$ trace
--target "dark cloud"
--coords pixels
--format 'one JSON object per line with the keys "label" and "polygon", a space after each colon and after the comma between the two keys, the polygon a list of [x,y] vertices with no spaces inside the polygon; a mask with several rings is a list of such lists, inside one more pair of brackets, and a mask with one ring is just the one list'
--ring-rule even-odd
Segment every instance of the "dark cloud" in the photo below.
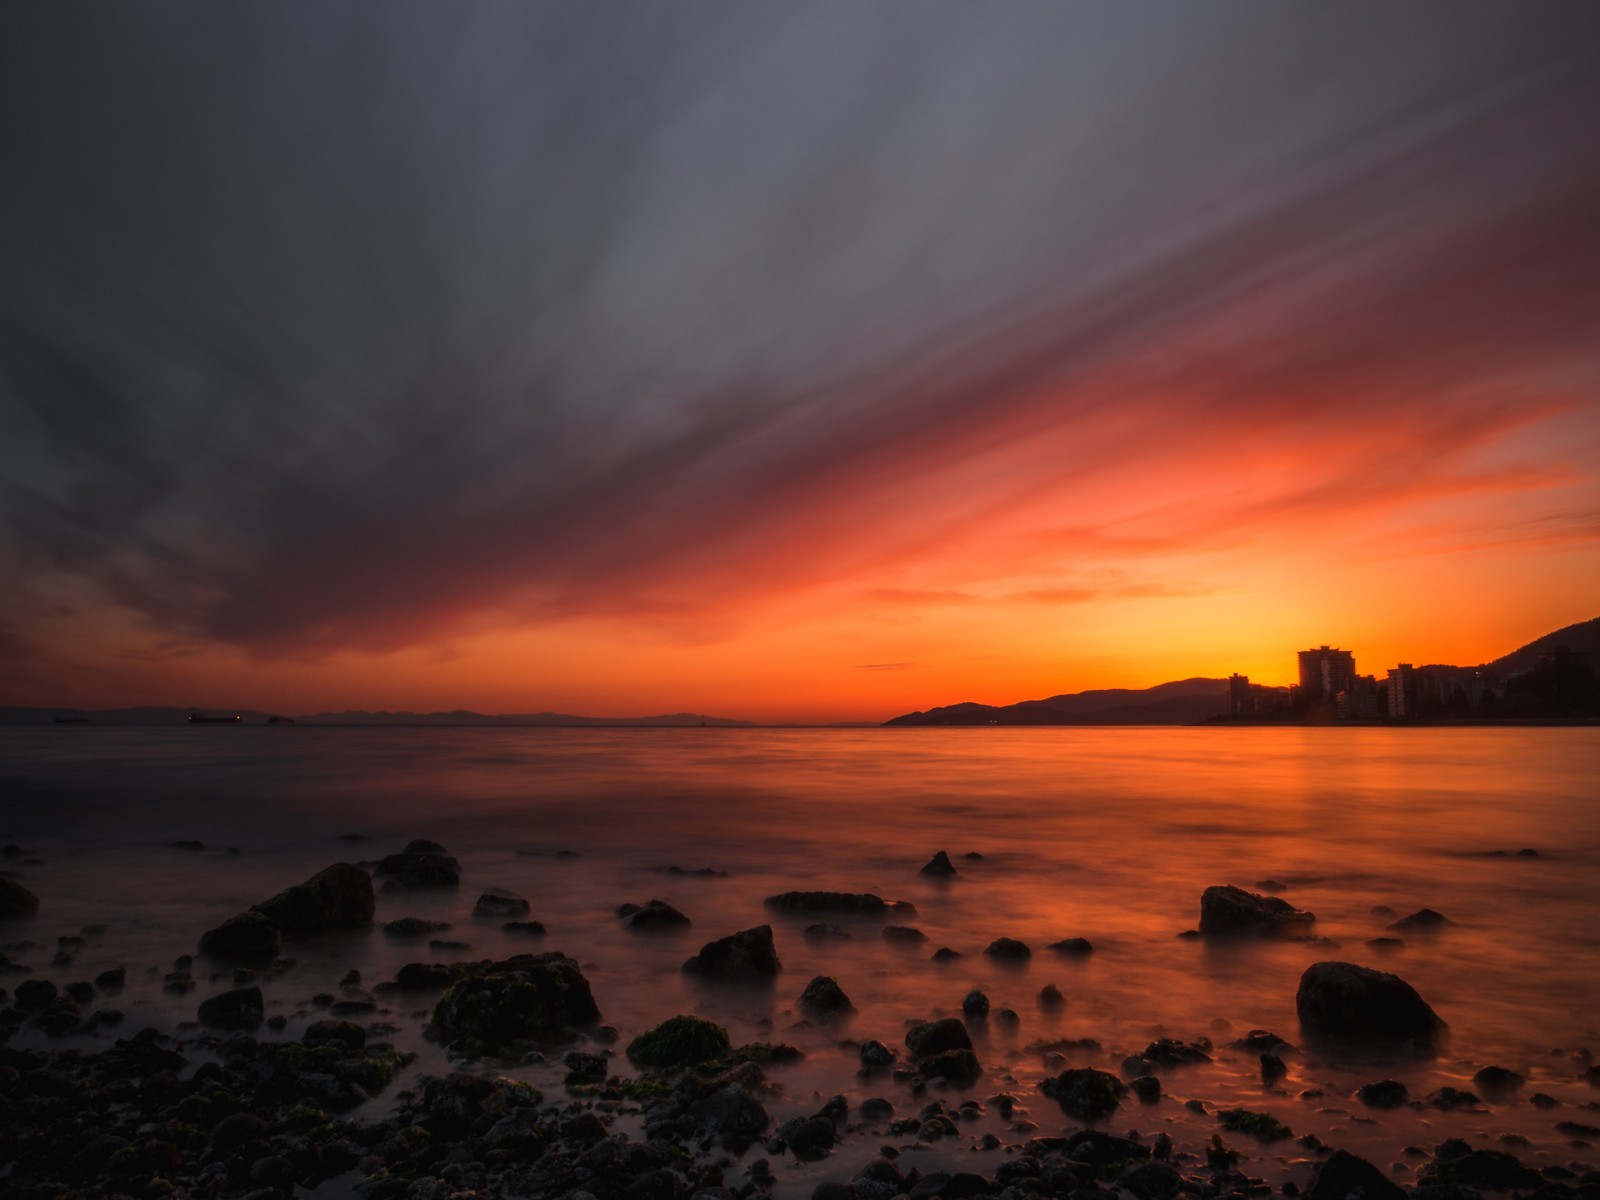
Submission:
{"label": "dark cloud", "polygon": [[[1405,469],[1406,487],[1450,487],[1466,456],[1593,371],[1592,332],[1600,323],[1599,9],[1485,5],[1187,6],[689,5],[641,6],[332,6],[322,9],[12,6],[0,18],[0,157],[8,166],[0,251],[1,555],[23,577],[80,576],[169,633],[279,654],[406,646],[485,620],[536,621],[590,612],[680,622],[961,533],[1016,495],[1103,469],[1256,439],[1327,439],[1341,460],[1264,506],[1315,509]],[[1008,465],[980,488],[941,486],[984,455]]]}

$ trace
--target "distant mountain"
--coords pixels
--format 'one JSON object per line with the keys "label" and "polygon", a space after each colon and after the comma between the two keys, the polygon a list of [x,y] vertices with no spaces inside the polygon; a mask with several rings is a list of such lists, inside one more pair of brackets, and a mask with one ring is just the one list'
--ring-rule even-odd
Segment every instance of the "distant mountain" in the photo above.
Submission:
{"label": "distant mountain", "polygon": [[1526,672],[1537,666],[1542,655],[1550,654],[1560,646],[1565,646],[1572,651],[1587,654],[1591,665],[1600,668],[1600,617],[1568,626],[1539,638],[1496,660],[1483,666],[1480,672],[1492,678],[1506,678]]}
{"label": "distant mountain", "polygon": [[[464,710],[434,713],[349,711],[296,716],[293,723],[307,725],[547,726],[564,727],[750,727],[756,723],[687,713],[625,718],[589,717],[547,712],[532,714],[485,714]],[[184,724],[192,711],[214,716],[239,715],[243,724],[265,724],[270,714],[256,710],[206,708],[140,707],[98,710],[0,707],[0,724],[49,724],[60,722],[118,725],[159,725]]]}
{"label": "distant mountain", "polygon": [[1147,689],[1104,689],[1068,694],[1002,706],[994,706],[965,702],[893,718],[884,724],[891,726],[971,726],[992,724],[1045,726],[1132,725],[1171,725],[1196,723],[1221,714],[1225,709],[1226,680],[1193,678],[1156,685]]}

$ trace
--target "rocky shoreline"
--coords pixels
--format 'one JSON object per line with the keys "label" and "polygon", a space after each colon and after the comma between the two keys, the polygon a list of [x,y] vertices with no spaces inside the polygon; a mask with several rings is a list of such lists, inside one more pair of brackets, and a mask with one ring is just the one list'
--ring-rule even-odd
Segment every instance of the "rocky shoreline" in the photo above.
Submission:
{"label": "rocky shoreline", "polygon": [[[293,1038],[283,1014],[268,1016],[260,984],[293,976],[295,940],[373,923],[376,890],[459,886],[460,865],[437,843],[420,841],[370,864],[337,863],[197,936],[197,951],[162,972],[165,993],[194,999],[194,1019],[173,1030],[124,1031],[115,1000],[128,983],[125,969],[62,986],[29,975],[27,959],[50,951],[43,943],[9,942],[0,967],[0,1193],[16,1200],[345,1197],[381,1200],[595,1197],[599,1200],[814,1196],[818,1200],[1050,1196],[1089,1200],[1227,1200],[1271,1194],[1325,1200],[1461,1200],[1502,1192],[1533,1200],[1600,1200],[1592,1142],[1600,1136],[1600,1071],[1585,1050],[1568,1054],[1563,1095],[1533,1090],[1519,1071],[1484,1063],[1469,1090],[1445,1087],[1415,1098],[1401,1081],[1377,1077],[1345,1097],[1301,1086],[1299,1101],[1349,1106],[1380,1129],[1387,1115],[1420,1113],[1442,1136],[1427,1145],[1394,1144],[1397,1165],[1373,1161],[1282,1121],[1285,1076],[1313,1082],[1319,1065],[1349,1056],[1404,1061],[1438,1054],[1450,1030],[1418,992],[1398,976],[1334,958],[1307,966],[1295,1001],[1301,1027],[1294,1041],[1263,1030],[1186,1041],[1164,1035],[1118,1056],[1088,1037],[1029,1042],[1045,1078],[1032,1084],[984,1064],[985,1030],[1017,1027],[1023,1018],[972,989],[953,1016],[935,1009],[871,1038],[844,1027],[854,1006],[837,979],[819,974],[800,987],[792,1004],[809,1028],[827,1032],[855,1066],[832,1094],[792,1095],[785,1075],[804,1052],[777,1039],[736,1045],[725,1027],[698,1015],[668,1012],[629,1040],[611,1027],[577,960],[555,950],[468,961],[434,938],[441,961],[418,960],[368,987],[355,969],[315,986],[309,1023]],[[1199,937],[1316,940],[1313,917],[1272,896],[1219,886],[1202,896]],[[781,966],[770,924],[707,941],[683,966],[709,988],[775,989]],[[766,908],[823,940],[841,931],[831,920],[914,920],[915,908],[864,893],[790,892],[768,897]],[[1571,1156],[1534,1166],[1515,1135],[1476,1145],[1452,1120],[1509,1109],[1537,1112]],[[1184,1095],[1184,1072],[1220,1060],[1256,1076],[1273,1105],[1218,1107]],[[419,1074],[390,1014],[421,1020],[456,1071]],[[518,935],[543,932],[522,896],[491,888],[473,910]],[[688,924],[670,904],[622,904],[617,919],[643,936]],[[7,919],[33,921],[41,905],[19,880],[0,880]],[[439,924],[406,917],[384,926],[392,938],[428,938]],[[996,936],[986,952],[998,961],[1032,955],[1023,942]],[[70,965],[82,934],[60,937],[52,964]],[[1404,931],[1448,920],[1425,909],[1394,923]],[[1087,940],[1071,937],[1050,948],[1062,956],[1093,954]],[[1065,1001],[1049,983],[1036,997],[1042,1013]],[[957,870],[941,851],[923,871],[941,877]],[[887,940],[910,944],[915,927],[897,924]],[[538,1068],[544,1087],[512,1076]]]}

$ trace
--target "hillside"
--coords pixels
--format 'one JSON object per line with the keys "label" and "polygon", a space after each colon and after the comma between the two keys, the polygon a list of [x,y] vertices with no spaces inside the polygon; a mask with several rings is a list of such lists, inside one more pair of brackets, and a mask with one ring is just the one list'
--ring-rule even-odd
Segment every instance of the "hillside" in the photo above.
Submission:
{"label": "hillside", "polygon": [[1225,679],[1193,678],[1156,685],[1147,689],[1103,689],[1061,695],[1002,706],[991,706],[967,702],[899,716],[884,723],[893,726],[972,726],[993,724],[1047,726],[1096,725],[1156,725],[1189,724],[1219,715],[1224,710]]}

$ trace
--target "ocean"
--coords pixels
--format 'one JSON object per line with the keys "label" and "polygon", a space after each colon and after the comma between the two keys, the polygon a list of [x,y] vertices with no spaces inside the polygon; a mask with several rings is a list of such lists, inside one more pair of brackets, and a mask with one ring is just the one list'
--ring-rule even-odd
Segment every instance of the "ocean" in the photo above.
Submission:
{"label": "ocean", "polygon": [[[1049,1066],[1036,1043],[1089,1038],[1067,1060],[1111,1069],[1157,1036],[1213,1040],[1215,1060],[1165,1075],[1165,1101],[1124,1107],[1111,1124],[1198,1144],[1216,1131],[1213,1109],[1244,1105],[1408,1173],[1402,1149],[1459,1134],[1487,1144],[1509,1136],[1533,1166],[1569,1164],[1577,1151],[1553,1122],[1600,1097],[1580,1079],[1581,1051],[1600,1048],[1600,734],[1593,728],[608,729],[56,726],[0,729],[0,841],[18,849],[0,862],[42,899],[38,918],[0,924],[7,955],[60,985],[124,964],[123,1026],[77,1040],[89,1047],[148,1025],[183,1032],[201,998],[232,985],[199,960],[195,993],[169,995],[161,980],[207,928],[336,861],[372,861],[418,837],[440,841],[463,865],[459,891],[379,893],[377,922],[408,915],[452,922],[458,954],[361,930],[289,944],[296,967],[264,984],[268,1014],[287,1017],[286,1038],[324,1014],[311,1002],[353,967],[370,988],[408,961],[495,958],[539,948],[577,958],[619,1043],[680,1011],[715,1019],[739,1041],[789,1041],[807,1057],[769,1071],[782,1090],[769,1105],[775,1117],[810,1112],[829,1095],[883,1095],[905,1112],[922,1102],[885,1077],[858,1078],[855,1039],[901,1045],[908,1021],[958,1013],[974,987],[990,998],[991,1017],[970,1023],[985,1073],[971,1095],[1016,1094],[1022,1118],[1051,1133],[1070,1123],[1037,1089]],[[1229,1044],[1255,1028],[1300,1044],[1294,992],[1305,967],[1332,958],[1398,972],[1450,1023],[1451,1043],[1438,1060],[1356,1060],[1296,1051],[1284,1081],[1263,1086],[1256,1055]],[[1178,936],[1197,925],[1201,891],[1218,883],[1269,891],[1316,915],[1319,940],[1214,944]],[[679,968],[706,940],[771,923],[784,971],[769,992],[697,984]],[[1515,1101],[1447,1115],[1424,1105],[1375,1114],[1351,1099],[1357,1085],[1396,1077],[1418,1098],[1445,1084],[1466,1089],[1483,1065],[1511,1067],[1528,1078]],[[925,942],[886,941],[878,921],[787,917],[764,908],[764,897],[793,889],[869,892],[914,904]],[[408,1077],[450,1069],[442,1049],[422,1037],[427,1010],[377,996],[394,1042],[420,1054]],[[493,886],[520,893],[549,932],[535,943],[470,914],[478,894]],[[794,1001],[817,974],[835,976],[857,1010],[843,1028],[804,1022]],[[682,935],[645,937],[620,928],[616,907],[660,898],[692,918]],[[814,1179],[850,1177],[840,1158],[784,1168],[779,1194],[807,1195]],[[1433,933],[1396,933],[1385,926],[1425,906],[1454,922]],[[560,1060],[509,1069],[559,1096]],[[982,953],[1000,936],[1028,943],[1032,959],[1005,964]],[[1289,1141],[1268,1155],[1267,1174],[1299,1171],[1306,1152]],[[1004,1150],[931,1148],[986,1172]],[[58,939],[90,929],[72,961],[51,966]],[[839,923],[851,939],[816,941],[803,933],[817,919]],[[959,869],[949,880],[918,873],[940,849]],[[1093,953],[1068,957],[1046,947],[1073,936],[1090,940]],[[1019,1134],[991,1108],[979,1125],[1014,1143]],[[1060,988],[1067,1006],[1047,1012],[1037,1000],[1046,983]],[[1526,1103],[1538,1091],[1561,1102],[1552,1112]],[[367,1105],[377,1115],[393,1104],[392,1090]],[[962,957],[931,961],[940,946]]]}

